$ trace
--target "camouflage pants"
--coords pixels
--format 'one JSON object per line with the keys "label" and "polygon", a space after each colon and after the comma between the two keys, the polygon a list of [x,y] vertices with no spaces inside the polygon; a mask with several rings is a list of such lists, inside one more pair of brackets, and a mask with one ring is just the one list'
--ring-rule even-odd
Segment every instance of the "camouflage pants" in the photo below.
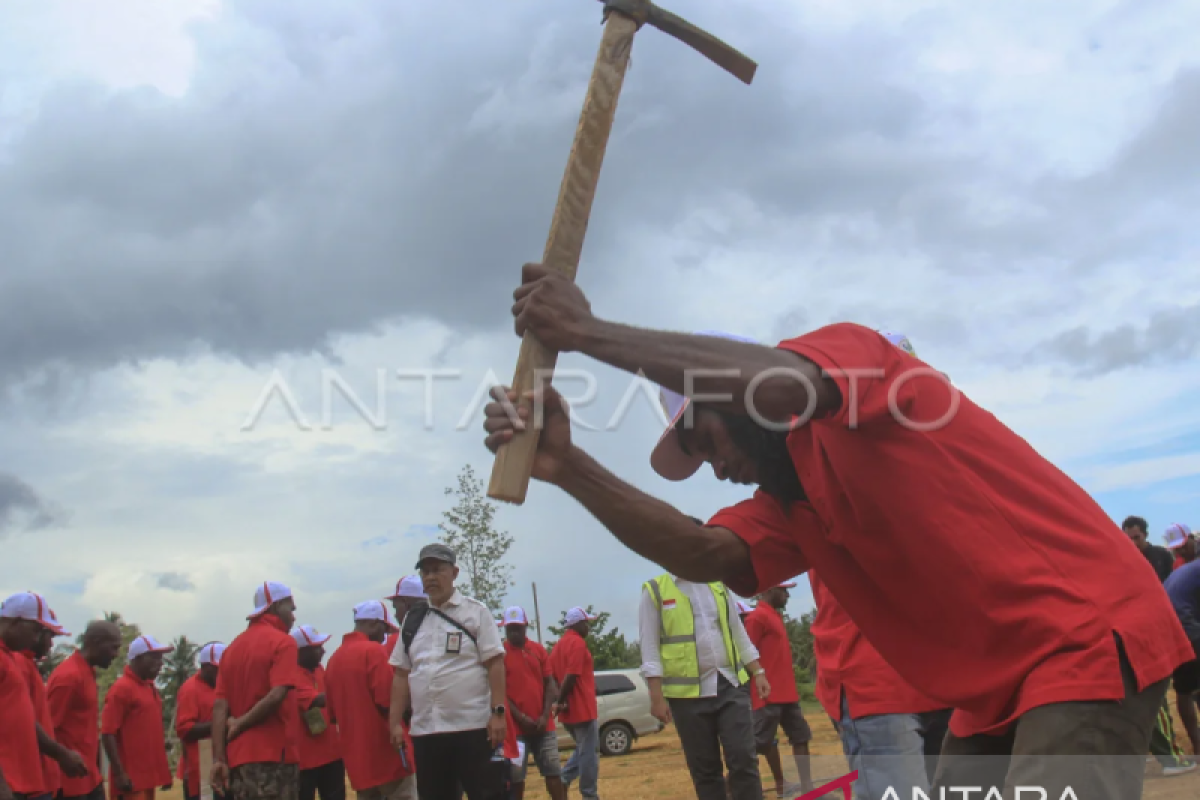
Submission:
{"label": "camouflage pants", "polygon": [[231,769],[230,790],[233,800],[298,800],[299,788],[299,768],[297,764],[271,763],[248,763]]}

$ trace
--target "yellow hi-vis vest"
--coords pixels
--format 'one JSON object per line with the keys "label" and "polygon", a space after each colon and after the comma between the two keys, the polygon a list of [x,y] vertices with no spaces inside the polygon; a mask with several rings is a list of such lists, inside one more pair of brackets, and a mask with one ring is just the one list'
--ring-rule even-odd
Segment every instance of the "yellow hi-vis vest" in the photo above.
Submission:
{"label": "yellow hi-vis vest", "polygon": [[[664,574],[644,585],[657,605],[660,623],[660,653],[664,674],[662,679],[663,695],[668,698],[699,698],[701,682],[692,607],[687,595],[680,591],[670,574]],[[727,589],[719,581],[707,584],[715,597],[720,627],[729,664],[734,665],[740,684],[745,684],[749,679],[732,638],[729,619]]]}

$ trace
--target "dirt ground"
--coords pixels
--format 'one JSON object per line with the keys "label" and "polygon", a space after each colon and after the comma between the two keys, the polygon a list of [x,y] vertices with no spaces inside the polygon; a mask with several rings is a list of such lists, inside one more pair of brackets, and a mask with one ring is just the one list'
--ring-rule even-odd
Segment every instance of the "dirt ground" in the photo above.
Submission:
{"label": "dirt ground", "polygon": [[[640,739],[628,756],[601,759],[599,793],[603,800],[694,800],[695,796],[677,735],[672,725],[660,733]],[[811,745],[814,781],[819,785],[844,775],[847,770],[840,743],[828,718],[817,709],[805,710],[815,737]],[[1147,764],[1144,800],[1193,800],[1200,797],[1200,769],[1179,777],[1163,778],[1157,762]],[[549,800],[537,769],[531,764],[525,797],[529,800]],[[764,778],[765,800],[777,800],[766,761],[760,759],[760,769]],[[177,780],[171,791],[160,795],[161,800],[183,800],[180,784]],[[786,755],[783,760],[788,779],[795,780],[794,765]],[[1178,742],[1187,743],[1187,737],[1176,721]],[[347,786],[347,798],[354,798],[354,794]],[[573,789],[570,797],[578,798],[577,790]]]}

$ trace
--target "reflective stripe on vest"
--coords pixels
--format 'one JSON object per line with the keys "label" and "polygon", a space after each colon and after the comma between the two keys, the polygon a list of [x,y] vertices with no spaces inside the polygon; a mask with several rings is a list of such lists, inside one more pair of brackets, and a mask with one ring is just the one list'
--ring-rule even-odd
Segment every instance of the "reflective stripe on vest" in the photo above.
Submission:
{"label": "reflective stripe on vest", "polygon": [[[662,680],[664,696],[672,698],[699,697],[701,683],[693,615],[690,601],[667,574],[645,584],[657,607],[660,626],[660,642],[664,672]],[[728,659],[741,683],[747,682],[749,678],[744,669],[732,637],[728,616],[729,606],[725,587],[718,582],[706,585],[712,593],[718,612],[718,619]],[[682,603],[681,611],[686,610],[686,614],[673,615],[674,630],[668,632],[663,611],[664,592],[677,604]],[[682,659],[685,663],[682,667],[684,674],[678,674],[678,666],[673,671],[669,665],[678,665]]]}

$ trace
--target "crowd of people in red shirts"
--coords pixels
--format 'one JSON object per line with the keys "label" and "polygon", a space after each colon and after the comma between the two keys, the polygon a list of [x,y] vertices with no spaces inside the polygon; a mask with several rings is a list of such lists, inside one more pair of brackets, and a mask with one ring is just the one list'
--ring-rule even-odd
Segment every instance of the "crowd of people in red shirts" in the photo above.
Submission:
{"label": "crowd of people in red shirts", "polygon": [[[571,781],[579,778],[583,797],[595,796],[595,769],[588,770],[586,752],[560,765],[554,722],[571,729],[595,723],[597,711],[592,657],[585,641],[593,617],[576,607],[565,614],[566,631],[551,653],[525,635],[528,619],[519,607],[508,608],[501,620],[453,587],[455,553],[441,544],[423,549],[418,574],[402,577],[390,597],[362,602],[352,610],[353,627],[325,663],[325,646],[333,637],[296,622],[296,600],[288,586],[268,581],[258,587],[245,630],[229,643],[208,642],[197,653],[198,670],[178,690],[174,726],[181,748],[174,773],[169,765],[161,696],[155,683],[170,647],[145,634],[128,643],[125,669],[100,702],[95,671],[109,667],[123,648],[120,627],[106,620],[89,623],[78,649],[43,680],[36,663],[48,655],[55,637],[68,635],[42,595],[26,592],[7,598],[0,611],[0,800],[105,800],[105,783],[111,800],[150,800],[180,780],[186,800],[198,800],[205,785],[217,800],[344,800],[347,781],[361,800],[459,800],[506,800],[523,797],[526,759],[533,758],[554,800],[562,800]],[[101,775],[102,753],[109,773]]]}

